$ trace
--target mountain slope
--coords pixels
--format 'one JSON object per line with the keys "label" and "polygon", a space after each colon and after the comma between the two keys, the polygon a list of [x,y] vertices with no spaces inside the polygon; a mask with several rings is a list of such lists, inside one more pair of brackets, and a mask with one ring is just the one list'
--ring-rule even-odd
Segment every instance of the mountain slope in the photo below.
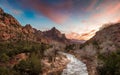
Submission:
{"label": "mountain slope", "polygon": [[5,13],[0,7],[0,75],[57,75],[61,73],[62,71],[66,66],[65,65],[69,62],[65,56],[60,54],[58,54],[58,50],[63,50],[64,47],[61,47],[60,48],[61,43],[63,46],[68,42],[65,41],[68,41],[64,35],[58,30],[56,28],[52,28],[51,30],[43,32],[34,28],[29,24],[27,24],[24,26],[21,25],[14,17],[9,14]]}
{"label": "mountain slope", "polygon": [[[111,72],[110,69],[113,70],[113,69],[111,69],[112,66],[114,68],[114,73],[116,70],[115,69],[116,67],[114,67],[115,66],[114,64],[116,63],[119,63],[119,62],[117,62],[118,61],[118,57],[117,56],[119,56],[118,52],[119,53],[120,50],[120,23],[116,23],[116,24],[109,24],[109,25],[107,25],[107,27],[106,26],[103,28],[101,30],[97,32],[95,36],[83,44],[83,45],[80,46],[80,50],[77,51],[77,54],[78,54],[78,58],[82,58],[83,59],[86,60],[86,63],[88,65],[88,70],[89,70],[90,75],[111,75],[111,74],[107,74],[107,72],[110,73]],[[108,64],[110,67],[107,68],[104,67],[104,65],[106,66],[105,64]],[[101,68],[100,66],[103,65],[102,67],[102,70],[98,70],[99,68]],[[112,62],[112,60],[115,60],[116,62],[114,63]],[[107,63],[108,61],[111,62],[113,64]],[[113,56],[117,55],[114,59]],[[104,72],[106,72],[106,73],[103,74],[102,72],[104,71]],[[112,74],[112,75],[116,75],[116,74]],[[112,54],[115,54],[115,55],[112,55]],[[120,74],[119,71],[118,74]],[[105,59],[106,61],[104,61]],[[108,58],[106,59],[106,58]],[[107,69],[105,70],[105,69]],[[99,71],[101,71],[99,72]],[[111,56],[112,55],[112,56]],[[102,59],[101,58],[102,58]],[[117,58],[117,59],[116,58]],[[107,61],[107,62],[106,62]],[[118,66],[117,66],[118,67]],[[103,68],[104,67],[104,68]],[[113,72],[113,71],[112,71]],[[102,74],[101,73],[102,73]]]}
{"label": "mountain slope", "polygon": [[21,26],[21,24],[11,15],[4,12],[3,9],[0,8],[0,41],[5,41],[9,40],[14,41],[12,40],[16,41],[14,40],[18,41],[16,40],[25,40],[37,42],[51,43],[49,42],[54,41],[64,43],[68,43],[68,41],[65,36],[64,34],[63,34],[58,30],[54,27],[50,30],[49,31],[45,31],[43,32],[34,28],[31,28],[33,27],[29,24],[28,24],[25,26]]}

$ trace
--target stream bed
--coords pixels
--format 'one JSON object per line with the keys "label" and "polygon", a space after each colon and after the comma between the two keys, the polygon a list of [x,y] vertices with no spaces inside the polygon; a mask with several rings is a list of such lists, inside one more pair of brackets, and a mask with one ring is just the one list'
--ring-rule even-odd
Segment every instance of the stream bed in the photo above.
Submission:
{"label": "stream bed", "polygon": [[78,59],[73,55],[66,53],[61,53],[66,56],[68,60],[69,60],[71,61],[67,64],[66,69],[63,69],[62,75],[88,75],[88,73],[87,69],[86,64],[85,64],[81,61]]}

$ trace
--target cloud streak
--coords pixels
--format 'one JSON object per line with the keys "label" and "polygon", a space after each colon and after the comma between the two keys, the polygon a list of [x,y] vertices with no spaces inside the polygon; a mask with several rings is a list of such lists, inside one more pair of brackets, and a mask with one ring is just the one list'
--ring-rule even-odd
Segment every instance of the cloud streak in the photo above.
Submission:
{"label": "cloud streak", "polygon": [[113,23],[119,20],[120,18],[119,19],[120,13],[119,15],[120,11],[120,1],[118,0],[113,1],[111,0],[103,0],[102,2],[98,4],[99,5],[93,8],[94,9],[92,14],[84,21],[81,22],[84,24],[88,24],[92,29],[94,26],[97,31],[103,24],[108,23]]}
{"label": "cloud streak", "polygon": [[37,11],[37,12],[42,14],[48,18],[59,24],[64,23],[66,21],[68,21],[66,20],[70,17],[70,13],[68,13],[68,12],[72,5],[72,1],[70,0],[66,0],[68,1],[63,3],[59,3],[56,5],[50,5],[44,2],[41,1],[43,0],[34,0],[34,3],[33,0],[21,0],[20,3],[24,8],[27,8]]}

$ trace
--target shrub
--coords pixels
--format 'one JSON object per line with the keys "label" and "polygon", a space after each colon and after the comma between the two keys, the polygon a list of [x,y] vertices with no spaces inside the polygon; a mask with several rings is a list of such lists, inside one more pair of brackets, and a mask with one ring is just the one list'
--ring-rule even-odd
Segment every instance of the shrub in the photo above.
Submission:
{"label": "shrub", "polygon": [[65,48],[66,51],[73,50],[75,49],[75,44],[69,44],[71,45],[67,45]]}
{"label": "shrub", "polygon": [[0,67],[0,75],[11,75],[8,73],[10,73],[8,68],[4,67]]}
{"label": "shrub", "polygon": [[0,56],[0,62],[7,63],[9,60],[9,55],[8,57],[5,53],[1,55]]}
{"label": "shrub", "polygon": [[104,54],[98,56],[98,57],[102,62],[103,60],[103,63],[101,67],[98,67],[98,71],[100,75],[120,75],[120,54],[118,53],[113,53],[109,54],[106,55]]}
{"label": "shrub", "polygon": [[22,60],[19,64],[15,65],[14,68],[16,71],[20,73],[20,75],[39,75],[41,72],[41,62],[39,58],[34,54],[32,54],[30,58],[26,60]]}

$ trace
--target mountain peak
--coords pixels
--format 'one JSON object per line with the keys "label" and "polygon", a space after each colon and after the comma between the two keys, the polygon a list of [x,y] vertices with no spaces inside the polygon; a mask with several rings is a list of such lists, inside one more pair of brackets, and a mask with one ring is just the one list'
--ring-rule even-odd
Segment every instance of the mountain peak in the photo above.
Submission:
{"label": "mountain peak", "polygon": [[54,28],[51,28],[51,30],[57,30],[56,27],[52,27]]}
{"label": "mountain peak", "polygon": [[52,30],[45,31],[44,34],[46,37],[50,37],[48,38],[52,40],[58,40],[56,41],[67,43],[68,41],[66,37],[65,38],[65,34],[62,34],[59,30],[54,27],[52,28],[50,29]]}
{"label": "mountain peak", "polygon": [[29,24],[27,24],[26,23],[25,28],[31,28],[33,27]]}

